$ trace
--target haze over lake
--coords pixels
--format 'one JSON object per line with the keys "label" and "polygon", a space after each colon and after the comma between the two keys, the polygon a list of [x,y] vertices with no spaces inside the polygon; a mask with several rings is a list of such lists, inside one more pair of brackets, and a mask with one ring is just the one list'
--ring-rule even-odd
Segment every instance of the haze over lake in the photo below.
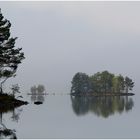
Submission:
{"label": "haze over lake", "polygon": [[[11,30],[11,36],[17,37],[16,46],[22,48],[26,58],[19,67],[15,78],[9,79],[5,85],[5,90],[8,90],[10,84],[20,84],[22,94],[25,100],[27,99],[30,103],[30,105],[23,108],[22,114],[18,123],[9,122],[5,121],[10,128],[15,128],[17,131],[18,138],[140,138],[139,130],[140,126],[139,120],[140,116],[140,104],[139,100],[140,96],[139,92],[140,76],[139,72],[140,68],[139,62],[140,58],[140,5],[140,1],[134,2],[93,2],[46,2],[2,2],[1,0],[0,5],[1,11],[6,19],[10,20],[12,25]],[[131,77],[135,83],[135,86],[132,92],[136,94],[130,100],[122,99],[121,100],[115,99],[108,99],[112,104],[116,101],[120,103],[118,111],[114,106],[112,115],[112,108],[108,113],[109,117],[105,118],[101,115],[98,116],[96,110],[93,106],[98,104],[85,104],[84,109],[76,108],[84,100],[80,100],[78,105],[74,103],[70,97],[66,94],[70,93],[71,83],[74,73],[81,72],[91,75],[99,71],[103,71],[105,70],[116,74],[120,74]],[[30,92],[31,86],[41,84],[45,86],[47,93],[55,93],[55,96],[51,95],[45,98],[44,104],[39,107],[30,102],[30,97],[26,94]],[[78,115],[73,111],[82,111],[86,111],[82,115]],[[26,126],[30,121],[30,126],[26,130]],[[119,110],[121,106],[122,111],[120,114]],[[43,121],[39,124],[38,120],[42,120]],[[98,109],[102,109],[102,105]],[[36,122],[38,127],[35,127]],[[61,126],[61,130],[60,128],[56,126]],[[38,131],[42,128],[42,131]]]}

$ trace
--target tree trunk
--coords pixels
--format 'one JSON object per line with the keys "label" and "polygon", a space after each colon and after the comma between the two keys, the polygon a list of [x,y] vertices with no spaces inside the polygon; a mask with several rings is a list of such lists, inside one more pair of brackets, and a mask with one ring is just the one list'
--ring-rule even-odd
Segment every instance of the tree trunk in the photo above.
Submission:
{"label": "tree trunk", "polygon": [[2,124],[2,112],[0,112],[0,124]]}
{"label": "tree trunk", "polygon": [[0,85],[0,94],[4,93],[3,92],[2,87],[2,82]]}
{"label": "tree trunk", "polygon": [[126,87],[126,93],[128,93],[128,87]]}
{"label": "tree trunk", "polygon": [[4,79],[0,84],[0,94],[4,93],[3,92],[3,88],[2,87],[5,82],[8,78],[8,77]]}

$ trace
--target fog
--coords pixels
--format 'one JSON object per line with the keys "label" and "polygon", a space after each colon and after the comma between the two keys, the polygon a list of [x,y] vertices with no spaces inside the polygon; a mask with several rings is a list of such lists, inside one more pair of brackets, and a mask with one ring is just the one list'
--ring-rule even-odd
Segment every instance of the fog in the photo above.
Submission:
{"label": "fog", "polygon": [[95,1],[87,2],[23,2],[4,2],[0,1],[0,8],[5,18],[10,20],[12,24],[11,36],[18,37],[16,44],[17,47],[22,47],[26,58],[18,69],[16,78],[10,79],[9,80],[8,84],[13,84],[18,83],[26,94],[32,85],[37,84],[44,84],[48,92],[63,93],[69,93],[71,85],[72,78],[76,72],[84,72],[90,75],[100,71],[107,70],[113,73],[131,77],[135,82],[136,87],[138,87],[140,75],[139,74],[140,69],[139,62],[140,42],[139,38],[140,34],[140,20],[139,16],[140,10],[140,2],[94,2]]}

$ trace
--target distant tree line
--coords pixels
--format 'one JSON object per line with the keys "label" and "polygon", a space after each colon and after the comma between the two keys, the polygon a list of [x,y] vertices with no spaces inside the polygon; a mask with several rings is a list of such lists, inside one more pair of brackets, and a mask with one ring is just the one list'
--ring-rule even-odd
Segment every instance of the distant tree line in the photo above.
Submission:
{"label": "distant tree line", "polygon": [[45,90],[45,89],[44,85],[39,85],[37,86],[32,86],[30,90],[32,94],[39,94],[44,92]]}
{"label": "distant tree line", "polygon": [[130,89],[131,90],[132,90],[134,86],[134,82],[128,76],[124,77],[121,75],[115,75],[107,71],[102,71],[104,72],[98,72],[93,75],[89,76],[85,73],[83,73],[79,72],[75,74],[73,78],[71,84],[72,82],[71,93],[74,94],[78,94],[95,93],[105,93],[103,94],[110,93],[114,93],[112,94],[119,93],[128,93]]}

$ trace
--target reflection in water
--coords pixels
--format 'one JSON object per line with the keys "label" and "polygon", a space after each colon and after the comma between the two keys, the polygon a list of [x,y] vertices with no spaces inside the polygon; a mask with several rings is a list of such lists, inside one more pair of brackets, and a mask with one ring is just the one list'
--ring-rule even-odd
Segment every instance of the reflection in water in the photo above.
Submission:
{"label": "reflection in water", "polygon": [[38,95],[37,97],[37,101],[44,102],[44,98],[45,100],[44,95]]}
{"label": "reflection in water", "polygon": [[12,121],[19,122],[17,121],[21,118],[19,117],[21,113],[23,110],[24,109],[20,109],[16,108],[18,109],[13,109],[12,114],[12,118],[11,116],[12,120]]}
{"label": "reflection in water", "polygon": [[35,86],[31,87],[30,92],[31,90],[31,101],[34,102],[39,102],[43,103],[45,100],[44,96],[45,96],[44,90],[45,92],[45,87],[42,85],[38,85],[38,87]]}
{"label": "reflection in water", "polygon": [[4,124],[1,123],[0,126],[0,139],[8,139],[6,138],[13,139],[17,139],[16,135],[14,131],[15,130],[7,129]]}
{"label": "reflection in water", "polygon": [[42,102],[42,104],[45,100],[44,96],[46,95],[33,94],[31,96],[31,101],[34,102]]}
{"label": "reflection in water", "polygon": [[5,114],[12,113],[12,117],[11,115],[12,121],[14,121],[18,122],[20,114],[21,114],[22,109],[17,109],[19,108],[15,109],[16,108],[10,109],[12,108],[8,109],[10,108],[2,107],[0,105],[0,139],[8,139],[6,138],[13,139],[17,139],[16,135],[15,130],[8,129],[3,122],[3,115]]}
{"label": "reflection in water", "polygon": [[133,108],[134,104],[132,98],[128,97],[117,96],[107,97],[103,96],[105,97],[82,97],[84,96],[79,97],[75,96],[71,96],[72,106],[73,109],[76,115],[84,115],[88,113],[89,111],[92,112],[98,116],[101,116],[105,118],[109,117],[109,116],[114,114],[116,112],[120,113],[120,114],[125,111],[127,112],[131,110]]}

